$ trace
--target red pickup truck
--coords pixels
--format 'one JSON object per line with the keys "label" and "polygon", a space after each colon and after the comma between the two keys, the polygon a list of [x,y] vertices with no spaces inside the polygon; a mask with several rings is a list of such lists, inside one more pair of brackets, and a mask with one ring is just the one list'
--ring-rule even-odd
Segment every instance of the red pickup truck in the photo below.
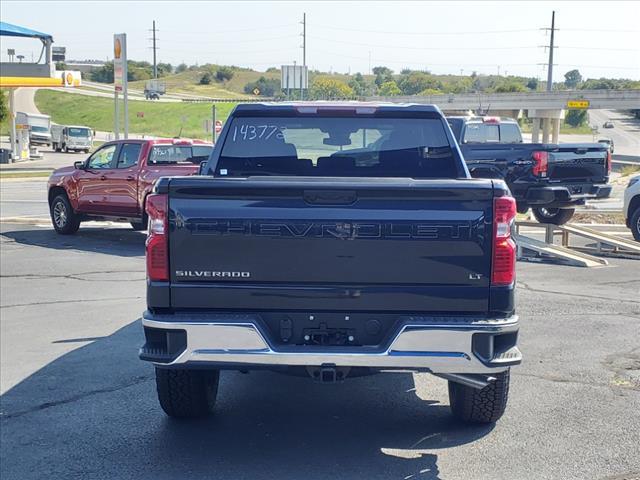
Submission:
{"label": "red pickup truck", "polygon": [[130,222],[135,231],[146,229],[145,199],[157,179],[164,176],[180,176],[196,174],[202,161],[207,160],[214,145],[203,141],[182,139],[155,139],[151,140],[122,140],[105,143],[84,161],[75,162],[74,166],[62,168],[54,171],[48,181],[48,199],[53,227],[59,234],[71,234],[76,233],[82,221],[100,219]]}

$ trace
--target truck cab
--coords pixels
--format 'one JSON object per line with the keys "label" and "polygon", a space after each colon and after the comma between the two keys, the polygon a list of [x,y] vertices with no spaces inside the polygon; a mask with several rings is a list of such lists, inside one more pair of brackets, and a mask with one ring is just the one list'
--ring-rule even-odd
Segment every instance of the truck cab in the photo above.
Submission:
{"label": "truck cab", "polygon": [[93,146],[93,130],[86,126],[77,126],[73,125],[67,126],[55,124],[51,126],[52,148],[57,152],[80,152],[89,153]]}

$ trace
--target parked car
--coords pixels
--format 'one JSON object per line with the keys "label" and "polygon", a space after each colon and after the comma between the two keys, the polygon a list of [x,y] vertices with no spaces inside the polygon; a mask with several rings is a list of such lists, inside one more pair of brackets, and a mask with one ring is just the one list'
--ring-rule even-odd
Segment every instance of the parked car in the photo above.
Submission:
{"label": "parked car", "polygon": [[614,142],[612,139],[608,138],[602,138],[598,140],[598,143],[601,143],[605,145],[609,148],[610,153],[613,154],[614,152]]}
{"label": "parked car", "polygon": [[625,223],[631,230],[636,241],[640,242],[640,174],[631,178],[624,194],[623,210],[625,217]]}
{"label": "parked car", "polygon": [[81,151],[87,153],[90,151],[93,145],[93,132],[91,128],[84,126],[67,126],[55,124],[51,126],[52,148],[57,152],[62,151],[67,152],[72,151],[76,152]]}
{"label": "parked car", "polygon": [[614,128],[614,126],[613,122],[609,121],[607,121],[603,124],[603,128]]}
{"label": "parked car", "polygon": [[570,220],[575,211],[575,206],[584,204],[586,200],[606,198],[610,195],[611,187],[608,183],[611,166],[611,155],[606,145],[598,143],[560,144],[523,143],[521,132],[517,122],[512,119],[496,117],[455,117],[447,117],[472,176],[482,178],[497,178],[505,180],[517,202],[518,211],[523,214],[531,207],[534,216],[541,223],[563,224]]}
{"label": "parked car", "polygon": [[192,175],[197,173],[201,162],[207,159],[212,150],[212,145],[206,142],[181,139],[135,140],[131,139],[105,143],[84,161],[75,162],[74,166],[62,168],[54,171],[48,181],[48,198],[52,222],[56,231],[61,234],[73,234],[78,230],[81,222],[85,220],[105,219],[129,222],[135,230],[142,230],[146,228],[147,221],[144,208],[147,197],[157,179],[163,176],[178,175]]}
{"label": "parked car", "polygon": [[150,227],[146,243],[148,308],[142,319],[146,341],[139,358],[155,363],[157,391],[162,409],[172,417],[191,417],[209,414],[216,398],[220,370],[272,369],[279,372],[305,375],[319,382],[334,383],[351,376],[394,370],[426,371],[448,380],[452,413],[464,421],[489,424],[499,419],[507,406],[510,367],[522,361],[517,345],[518,325],[514,301],[516,248],[510,232],[517,208],[503,180],[470,178],[455,139],[437,106],[312,102],[306,103],[237,105],[223,129],[202,176],[160,178],[146,204]]}

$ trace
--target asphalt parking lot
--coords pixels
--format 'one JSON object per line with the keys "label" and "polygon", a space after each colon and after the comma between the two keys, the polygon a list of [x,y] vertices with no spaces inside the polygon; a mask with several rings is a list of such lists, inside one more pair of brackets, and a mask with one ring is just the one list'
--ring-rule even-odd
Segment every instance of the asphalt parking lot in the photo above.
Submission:
{"label": "asphalt parking lot", "polygon": [[77,236],[58,237],[47,223],[2,224],[1,230],[1,427],[0,476],[4,479],[60,478],[193,478],[227,478],[508,479],[626,479],[640,476],[640,273],[640,261],[612,259],[609,267],[586,269],[527,263],[518,263],[518,310],[522,320],[521,345],[526,361],[513,371],[510,403],[504,418],[494,427],[465,427],[449,417],[446,381],[424,374],[401,373],[351,379],[340,385],[319,385],[307,380],[267,372],[223,373],[216,415],[205,421],[178,422],[166,418],[157,403],[152,367],[137,360],[137,350],[143,341],[139,318],[144,308],[144,234],[122,227],[83,226]]}

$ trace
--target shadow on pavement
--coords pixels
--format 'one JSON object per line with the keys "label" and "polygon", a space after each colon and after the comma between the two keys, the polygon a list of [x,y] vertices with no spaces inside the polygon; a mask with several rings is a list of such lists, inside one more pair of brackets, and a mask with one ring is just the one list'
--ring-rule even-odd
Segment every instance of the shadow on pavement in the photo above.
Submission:
{"label": "shadow on pavement", "polygon": [[[358,478],[439,479],[437,450],[469,443],[489,433],[493,427],[470,427],[454,422],[447,406],[420,399],[415,393],[413,375],[404,373],[355,378],[338,385],[319,385],[306,378],[289,377],[269,372],[223,372],[216,413],[210,418],[198,421],[178,421],[166,418],[157,403],[152,368],[137,359],[137,348],[142,342],[141,325],[135,321],[115,333],[66,354],[37,371],[0,397],[1,447],[0,477],[5,478],[110,478],[165,479],[174,478],[301,479]],[[70,341],[62,333],[56,342]]]}
{"label": "shadow on pavement", "polygon": [[124,225],[120,228],[110,228],[92,227],[83,225],[75,235],[59,235],[52,229],[45,229],[41,228],[24,230],[11,230],[3,229],[2,235],[13,240],[17,243],[36,246],[58,250],[64,249],[94,252],[125,257],[144,256],[144,246],[147,232],[137,232]]}

